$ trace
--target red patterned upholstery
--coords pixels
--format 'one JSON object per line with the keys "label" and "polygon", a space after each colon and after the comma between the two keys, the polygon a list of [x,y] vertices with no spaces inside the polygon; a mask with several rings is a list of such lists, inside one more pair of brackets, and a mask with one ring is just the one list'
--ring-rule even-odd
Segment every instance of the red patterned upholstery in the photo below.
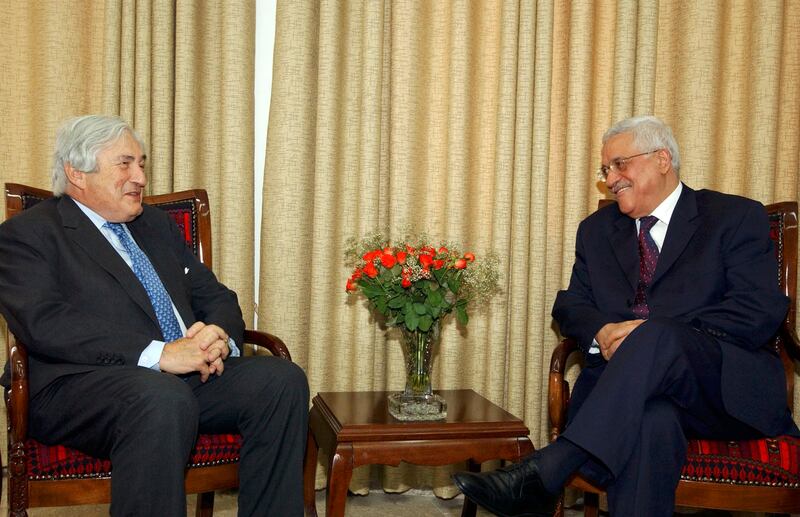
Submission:
{"label": "red patterned upholstery", "polygon": [[687,459],[681,475],[682,479],[694,481],[707,481],[764,486],[800,487],[800,439],[787,436],[771,439],[764,438],[760,439],[737,441],[690,440],[688,444]]}
{"label": "red patterned upholstery", "polygon": [[[67,479],[105,477],[110,475],[112,468],[110,460],[94,458],[79,451],[62,445],[47,446],[33,439],[27,439],[26,446],[27,467],[29,479]],[[237,434],[200,434],[190,459],[188,466],[192,467],[224,464],[238,461],[242,440],[241,436]]]}

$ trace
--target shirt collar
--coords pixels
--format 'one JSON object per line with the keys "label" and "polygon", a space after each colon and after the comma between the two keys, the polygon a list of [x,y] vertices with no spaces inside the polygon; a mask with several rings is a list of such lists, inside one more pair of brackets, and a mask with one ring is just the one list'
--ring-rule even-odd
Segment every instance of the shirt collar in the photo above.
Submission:
{"label": "shirt collar", "polygon": [[98,229],[101,229],[107,221],[101,216],[97,213],[85,205],[71,197],[70,198],[78,207],[90,220]]}
{"label": "shirt collar", "polygon": [[669,225],[670,220],[681,194],[683,187],[681,181],[674,190],[659,206],[654,209],[650,215],[657,217],[659,221],[663,222],[667,225]]}

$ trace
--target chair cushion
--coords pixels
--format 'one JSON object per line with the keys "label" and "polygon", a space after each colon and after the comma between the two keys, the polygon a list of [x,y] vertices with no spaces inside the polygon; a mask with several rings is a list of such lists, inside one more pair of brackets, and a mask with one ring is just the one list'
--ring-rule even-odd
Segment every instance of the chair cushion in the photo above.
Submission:
{"label": "chair cushion", "polygon": [[683,468],[681,479],[695,481],[707,481],[737,484],[778,486],[795,488],[800,486],[800,439],[788,436],[738,441],[690,440],[688,444],[687,461]]}
{"label": "chair cushion", "polygon": [[[111,460],[96,458],[62,445],[49,446],[32,439],[25,441],[28,478],[32,480],[88,478],[107,477],[111,472]],[[238,462],[242,439],[240,434],[200,434],[189,461],[189,468]]]}

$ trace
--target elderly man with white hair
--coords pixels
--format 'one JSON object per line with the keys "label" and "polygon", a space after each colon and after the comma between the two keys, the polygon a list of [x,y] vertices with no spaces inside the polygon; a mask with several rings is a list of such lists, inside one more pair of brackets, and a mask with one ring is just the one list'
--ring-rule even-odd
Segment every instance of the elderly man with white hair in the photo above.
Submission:
{"label": "elderly man with white hair", "polygon": [[[245,327],[236,296],[203,265],[186,246],[178,229],[165,212],[142,203],[146,183],[144,142],[121,118],[92,115],[68,120],[57,134],[53,176],[53,197],[0,224],[0,309],[12,333],[28,345],[30,375],[29,434],[43,443],[67,445],[97,457],[110,458],[113,466],[111,515],[185,516],[184,470],[198,433],[241,433],[239,515],[302,516],[302,467],[307,429],[308,387],[304,372],[294,363],[273,357],[238,357]],[[8,388],[8,364],[2,382]]]}
{"label": "elderly man with white hair", "polygon": [[499,516],[552,516],[559,491],[576,471],[606,487],[612,516],[672,517],[674,496],[686,454],[687,438],[737,439],[799,433],[787,408],[785,380],[780,360],[768,344],[786,314],[789,301],[777,288],[777,266],[764,207],[753,200],[708,190],[693,190],[679,180],[679,151],[670,128],[655,116],[641,116],[621,121],[604,133],[599,177],[617,200],[586,218],[578,228],[574,268],[568,288],[558,293],[552,313],[563,335],[574,338],[586,356],[586,366],[575,383],[566,430],[557,440],[519,463],[489,473],[456,473],[455,482],[467,496]]}

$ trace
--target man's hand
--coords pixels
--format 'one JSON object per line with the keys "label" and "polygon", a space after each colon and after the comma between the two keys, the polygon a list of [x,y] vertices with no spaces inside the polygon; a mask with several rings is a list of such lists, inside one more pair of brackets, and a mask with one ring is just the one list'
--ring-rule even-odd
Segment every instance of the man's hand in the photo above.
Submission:
{"label": "man's hand", "polygon": [[599,345],[602,356],[608,361],[613,356],[617,349],[624,340],[633,330],[646,321],[641,318],[636,320],[631,320],[615,323],[609,323],[603,326],[598,332],[595,338]]}
{"label": "man's hand", "polygon": [[206,333],[210,339],[216,336],[216,340],[207,341],[206,339],[202,339],[200,347],[208,352],[208,361],[212,362],[220,356],[223,360],[227,358],[230,352],[229,341],[229,337],[223,329],[216,325],[207,325],[202,322],[197,322],[187,330],[187,337],[193,337],[197,336],[202,338]]}
{"label": "man's hand", "polygon": [[224,359],[229,355],[228,337],[224,330],[215,325],[206,325],[202,322],[196,322],[187,331],[186,336],[165,345],[158,365],[162,371],[175,374],[191,373],[196,371],[200,373],[202,383],[206,382],[210,375],[221,375],[224,370]]}

